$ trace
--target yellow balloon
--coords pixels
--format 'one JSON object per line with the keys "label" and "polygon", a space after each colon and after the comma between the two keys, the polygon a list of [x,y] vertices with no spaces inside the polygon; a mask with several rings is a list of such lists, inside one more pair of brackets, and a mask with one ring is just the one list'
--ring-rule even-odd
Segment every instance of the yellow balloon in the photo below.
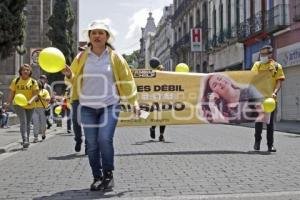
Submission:
{"label": "yellow balloon", "polygon": [[28,105],[28,101],[26,97],[22,94],[19,93],[15,95],[14,100],[15,104],[20,106],[23,107],[27,105]]}
{"label": "yellow balloon", "polygon": [[183,63],[180,63],[176,65],[175,71],[178,72],[189,72],[189,66],[187,64]]}
{"label": "yellow balloon", "polygon": [[40,52],[38,59],[39,64],[43,70],[49,73],[55,73],[60,71],[64,69],[66,64],[65,58],[63,54],[59,49],[53,47],[49,47],[44,49]]}
{"label": "yellow balloon", "polygon": [[266,98],[263,102],[263,108],[265,112],[270,113],[274,111],[276,106],[276,102],[275,102],[274,98]]}
{"label": "yellow balloon", "polygon": [[54,111],[55,113],[55,114],[59,115],[62,111],[62,106],[57,106]]}

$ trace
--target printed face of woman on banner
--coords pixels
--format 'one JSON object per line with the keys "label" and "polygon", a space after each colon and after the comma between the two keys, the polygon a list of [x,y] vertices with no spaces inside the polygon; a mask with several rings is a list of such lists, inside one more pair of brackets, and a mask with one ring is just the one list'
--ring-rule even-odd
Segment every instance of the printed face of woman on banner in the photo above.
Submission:
{"label": "printed face of woman on banner", "polygon": [[255,86],[247,84],[237,84],[236,82],[225,75],[221,74],[212,74],[205,78],[202,84],[203,85],[200,97],[200,116],[210,123],[227,123],[237,121],[252,121],[256,120],[259,115],[259,100],[263,96],[256,90]]}

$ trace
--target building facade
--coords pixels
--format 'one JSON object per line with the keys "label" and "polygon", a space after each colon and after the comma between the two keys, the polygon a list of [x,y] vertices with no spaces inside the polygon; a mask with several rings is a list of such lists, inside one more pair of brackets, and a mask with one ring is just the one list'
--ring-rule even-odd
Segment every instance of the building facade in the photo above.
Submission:
{"label": "building facade", "polygon": [[172,25],[174,33],[173,40],[174,38],[172,49],[172,57],[174,68],[179,63],[186,63],[190,68],[190,72],[202,72],[201,66],[207,58],[204,54],[204,52],[191,52],[191,29],[198,27],[203,29],[201,22],[202,18],[200,13],[201,5],[204,1],[190,0],[173,0],[174,12],[172,19]]}
{"label": "building facade", "polygon": [[286,78],[282,86],[281,95],[281,107],[280,118],[283,120],[300,120],[300,55],[300,1],[293,0],[288,4],[276,5],[274,11],[274,24],[281,25],[283,18],[279,18],[282,9],[288,6],[289,14],[288,18],[290,22],[290,26],[274,34],[274,39],[273,43],[276,50],[275,54],[278,62],[282,64]]}
{"label": "building facade", "polygon": [[140,40],[140,51],[139,68],[149,67],[149,62],[150,58],[154,55],[154,50],[151,43],[153,41],[156,30],[156,26],[151,12],[149,12],[149,17],[148,15],[146,26],[140,30],[142,30],[142,37]]}
{"label": "building facade", "polygon": [[207,49],[209,56],[209,61],[208,65],[211,71],[239,70],[243,69],[244,52],[244,48],[243,44],[239,43],[237,39],[237,35],[238,27],[243,17],[243,9],[242,11],[244,1],[234,0],[216,0],[214,1],[208,1],[208,11],[209,9],[208,21],[209,25],[208,30],[208,45]]}
{"label": "building facade", "polygon": [[173,38],[172,23],[173,6],[172,5],[164,7],[163,14],[158,24],[156,32],[154,38],[152,47],[154,48],[154,52],[153,56],[157,57],[160,60],[166,71],[173,71],[173,64],[171,56],[171,50]]}

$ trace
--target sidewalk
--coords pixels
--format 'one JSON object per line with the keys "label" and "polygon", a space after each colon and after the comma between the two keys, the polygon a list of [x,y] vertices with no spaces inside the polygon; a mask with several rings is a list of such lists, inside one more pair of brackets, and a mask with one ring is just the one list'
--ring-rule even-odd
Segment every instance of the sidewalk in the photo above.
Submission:
{"label": "sidewalk", "polygon": [[[10,151],[8,150],[15,147],[16,146],[20,146],[21,141],[20,128],[19,124],[17,125],[13,125],[6,129],[0,128],[0,154],[3,153]],[[47,135],[52,133],[58,130],[59,129],[61,129],[61,127],[56,127],[56,125],[54,124],[51,129],[47,129],[46,132]],[[33,131],[31,128],[30,137],[30,141],[34,140],[33,139]],[[41,139],[41,136],[39,136],[39,139]]]}

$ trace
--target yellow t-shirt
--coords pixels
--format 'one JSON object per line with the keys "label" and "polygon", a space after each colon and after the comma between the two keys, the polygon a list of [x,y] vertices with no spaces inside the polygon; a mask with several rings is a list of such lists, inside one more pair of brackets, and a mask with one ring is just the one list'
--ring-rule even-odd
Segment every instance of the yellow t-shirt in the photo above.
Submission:
{"label": "yellow t-shirt", "polygon": [[[20,93],[24,95],[28,101],[33,97],[33,91],[38,91],[38,86],[37,81],[31,78],[26,79],[28,80],[24,80],[20,77],[19,77],[14,79],[13,79],[10,85],[9,89],[15,92],[15,94],[19,94]],[[30,109],[34,108],[34,106],[33,104],[29,105],[22,107],[26,109]],[[18,79],[17,84],[16,82],[17,78]],[[14,104],[15,106],[15,103]]]}
{"label": "yellow t-shirt", "polygon": [[43,89],[39,91],[39,98],[36,99],[35,103],[35,107],[38,108],[46,108],[48,107],[48,103],[47,103],[46,99],[50,100],[50,96],[49,92],[45,89]]}
{"label": "yellow t-shirt", "polygon": [[273,90],[275,89],[276,85],[276,81],[279,80],[285,80],[285,76],[281,65],[278,62],[277,65],[277,71],[276,68],[276,62],[273,60],[272,60],[267,63],[262,63],[258,61],[254,63],[253,67],[252,67],[251,71],[258,72],[258,73],[261,72],[269,71],[272,75],[272,86]]}

